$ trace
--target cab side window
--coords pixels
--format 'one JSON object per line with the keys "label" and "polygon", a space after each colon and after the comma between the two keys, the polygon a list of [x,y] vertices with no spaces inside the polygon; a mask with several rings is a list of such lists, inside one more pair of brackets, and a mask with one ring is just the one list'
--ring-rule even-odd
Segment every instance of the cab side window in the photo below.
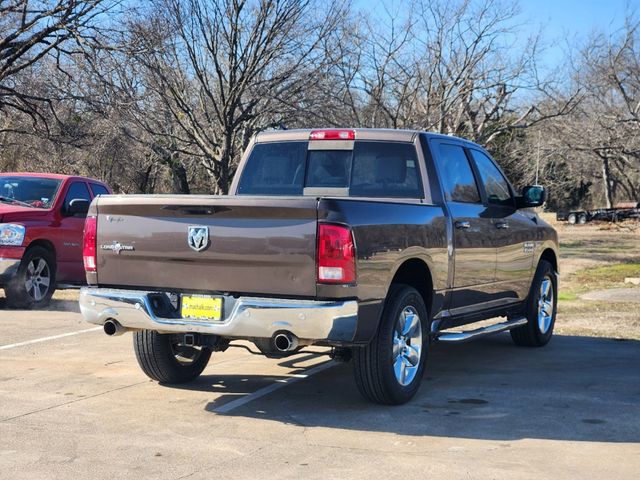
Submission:
{"label": "cab side window", "polygon": [[439,155],[437,155],[437,162],[443,185],[446,200],[450,202],[475,203],[480,203],[481,200],[475,178],[468,159],[462,147],[458,145],[446,144],[439,144]]}
{"label": "cab side window", "polygon": [[472,149],[470,151],[475,162],[485,189],[488,203],[493,205],[514,206],[514,200],[508,183],[497,167],[489,157],[480,151]]}
{"label": "cab side window", "polygon": [[109,192],[107,188],[102,185],[98,184],[91,183],[90,185],[94,196],[103,195],[109,195]]}
{"label": "cab side window", "polygon": [[69,206],[72,200],[79,199],[88,200],[86,201],[91,202],[91,196],[87,187],[84,182],[73,182],[70,186],[66,194],[63,205],[63,213],[67,213],[69,210]]}

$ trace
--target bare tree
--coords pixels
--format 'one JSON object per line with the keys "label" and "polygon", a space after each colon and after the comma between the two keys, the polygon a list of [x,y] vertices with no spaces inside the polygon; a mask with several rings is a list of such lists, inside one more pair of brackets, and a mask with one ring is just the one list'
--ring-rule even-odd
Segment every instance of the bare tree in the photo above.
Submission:
{"label": "bare tree", "polygon": [[[48,61],[63,72],[67,56],[80,52],[81,46],[94,41],[97,35],[95,27],[99,17],[113,6],[113,2],[105,0],[0,0],[0,113],[7,115],[9,111],[16,111],[29,116],[34,123],[44,121],[45,117],[41,110],[43,106],[51,107],[52,98],[33,88],[31,80],[44,72],[40,70],[40,65]],[[11,129],[11,125],[0,124],[0,129]]]}
{"label": "bare tree", "polygon": [[173,150],[197,158],[209,174],[214,184],[212,191],[226,194],[240,151],[256,131],[281,124],[296,111],[306,89],[315,82],[314,75],[324,64],[320,44],[340,18],[341,11],[337,6],[323,4],[322,15],[318,15],[312,0],[264,0],[257,2],[230,0],[164,0],[159,8],[131,25],[131,44],[137,46],[135,58],[144,68],[145,89],[163,102],[177,131],[163,134],[176,142]]}
{"label": "bare tree", "polygon": [[595,193],[595,202],[610,207],[618,201],[639,200],[640,157],[640,22],[633,15],[628,15],[624,27],[610,35],[596,34],[579,50],[575,70],[575,81],[584,93],[584,99],[574,114],[565,119],[546,125],[544,138],[548,148],[572,167],[567,169],[572,184],[600,184],[600,191]]}

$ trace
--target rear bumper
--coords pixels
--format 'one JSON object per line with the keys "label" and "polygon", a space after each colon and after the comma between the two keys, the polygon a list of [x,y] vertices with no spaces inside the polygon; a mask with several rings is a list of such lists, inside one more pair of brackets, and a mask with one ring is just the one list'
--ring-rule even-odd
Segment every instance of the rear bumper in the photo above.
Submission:
{"label": "rear bumper", "polygon": [[[358,314],[358,302],[354,300],[342,301],[323,301],[245,297],[236,298],[228,296],[224,297],[223,319],[219,322],[203,321],[180,317],[175,312],[160,305],[169,299],[163,292],[157,292],[84,287],[80,294],[80,309],[86,321],[93,324],[102,325],[109,319],[117,321],[125,328],[135,330],[141,329],[154,330],[166,333],[194,332],[232,338],[271,338],[276,332],[286,331],[309,343],[346,344],[352,343],[356,333]],[[159,315],[158,311],[164,311],[164,316]]]}

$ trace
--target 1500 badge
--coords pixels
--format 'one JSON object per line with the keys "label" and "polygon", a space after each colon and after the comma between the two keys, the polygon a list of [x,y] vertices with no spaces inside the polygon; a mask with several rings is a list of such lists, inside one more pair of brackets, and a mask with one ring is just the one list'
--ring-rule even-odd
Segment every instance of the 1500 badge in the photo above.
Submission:
{"label": "1500 badge", "polygon": [[535,246],[534,242],[525,242],[523,245],[523,252],[526,253],[533,253],[534,251]]}

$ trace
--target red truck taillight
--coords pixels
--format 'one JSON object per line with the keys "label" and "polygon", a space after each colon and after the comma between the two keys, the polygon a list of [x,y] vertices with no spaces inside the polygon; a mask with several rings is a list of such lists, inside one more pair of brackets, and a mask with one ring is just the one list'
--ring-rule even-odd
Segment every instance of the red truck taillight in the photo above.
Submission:
{"label": "red truck taillight", "polygon": [[83,260],[85,271],[90,272],[96,272],[97,260],[96,256],[97,246],[97,217],[93,216],[88,216],[85,221],[83,240]]}
{"label": "red truck taillight", "polygon": [[341,284],[355,283],[356,279],[355,251],[355,247],[351,230],[347,227],[338,225],[326,224],[319,224],[318,229],[318,248],[317,255],[318,283]]}

